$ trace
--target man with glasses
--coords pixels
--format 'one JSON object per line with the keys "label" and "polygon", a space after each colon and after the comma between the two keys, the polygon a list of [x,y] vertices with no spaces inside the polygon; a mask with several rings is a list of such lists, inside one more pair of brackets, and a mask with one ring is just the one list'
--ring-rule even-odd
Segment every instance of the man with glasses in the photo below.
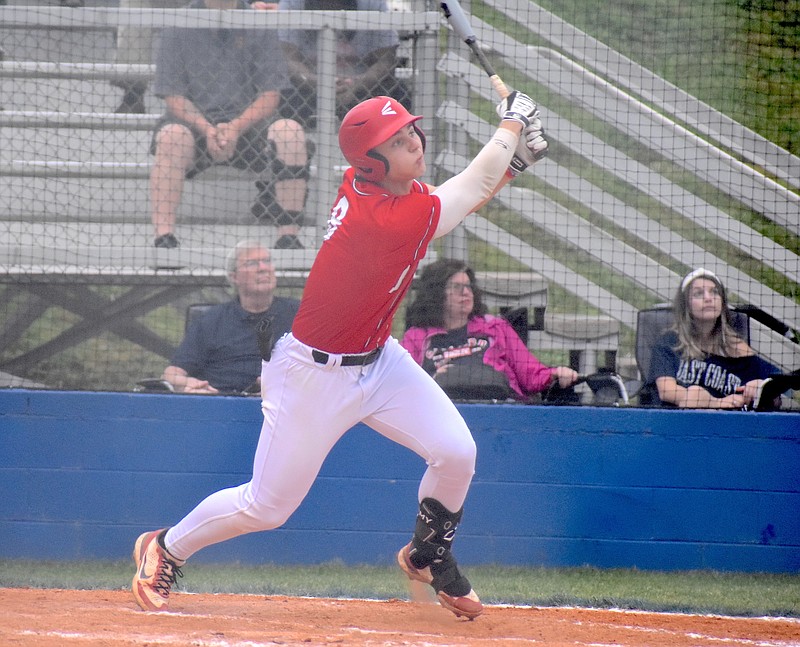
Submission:
{"label": "man with glasses", "polygon": [[228,258],[228,279],[236,293],[232,301],[212,306],[191,323],[183,340],[161,378],[170,383],[176,392],[198,394],[243,393],[258,385],[261,368],[261,353],[257,342],[256,327],[265,318],[271,319],[273,340],[277,340],[290,329],[299,305],[299,300],[274,295],[277,284],[276,274],[269,250],[259,242],[241,241],[231,251]]}

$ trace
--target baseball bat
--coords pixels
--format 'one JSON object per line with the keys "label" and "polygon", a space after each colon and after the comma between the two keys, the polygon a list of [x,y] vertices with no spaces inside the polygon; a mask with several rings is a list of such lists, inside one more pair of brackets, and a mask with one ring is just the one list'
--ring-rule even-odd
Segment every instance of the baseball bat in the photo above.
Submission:
{"label": "baseball bat", "polygon": [[495,70],[478,43],[477,38],[458,0],[447,0],[440,2],[440,6],[446,18],[454,30],[470,48],[477,58],[480,64],[489,77],[495,90],[501,99],[506,98],[510,93],[507,87]]}

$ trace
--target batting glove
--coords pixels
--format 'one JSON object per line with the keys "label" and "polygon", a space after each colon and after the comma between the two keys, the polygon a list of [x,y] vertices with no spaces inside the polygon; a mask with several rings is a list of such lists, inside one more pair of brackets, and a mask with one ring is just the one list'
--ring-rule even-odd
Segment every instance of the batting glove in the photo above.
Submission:
{"label": "batting glove", "polygon": [[538,108],[536,103],[529,97],[523,93],[517,91],[513,91],[497,105],[497,113],[501,118],[501,120],[514,120],[521,124],[525,128],[529,125],[531,120],[538,115]]}
{"label": "batting glove", "polygon": [[548,153],[548,142],[544,135],[544,130],[541,120],[537,117],[533,117],[528,125],[520,136],[517,147],[508,168],[508,172],[511,177],[515,177],[524,171],[527,167],[532,165],[544,158]]}

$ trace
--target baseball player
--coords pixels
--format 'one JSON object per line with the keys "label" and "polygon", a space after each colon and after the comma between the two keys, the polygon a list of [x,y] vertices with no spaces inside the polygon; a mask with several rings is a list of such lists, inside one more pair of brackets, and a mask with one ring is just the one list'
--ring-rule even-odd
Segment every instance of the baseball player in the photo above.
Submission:
{"label": "baseball player", "polygon": [[[419,510],[411,541],[396,555],[400,567],[409,578],[433,586],[440,604],[457,615],[473,619],[483,611],[482,603],[457,565],[451,547],[474,470],[477,449],[466,423],[448,397],[390,334],[393,318],[431,241],[448,233],[472,212],[484,204],[520,170],[545,154],[547,145],[534,101],[515,91],[497,107],[502,120],[496,132],[466,169],[435,189],[417,180],[425,173],[425,137],[414,116],[392,98],[376,96],[350,109],[340,127],[339,144],[351,167],[345,173],[328,221],[327,231],[308,278],[293,328],[275,344],[270,360],[261,363],[263,424],[255,454],[251,481],[210,495],[173,527],[144,533],[136,540],[133,555],[137,569],[131,585],[136,600],[144,610],[163,610],[168,604],[169,593],[186,560],[202,548],[246,533],[277,528],[285,522],[305,498],[331,448],[347,430],[360,422],[418,454],[428,466],[419,486]],[[350,505],[361,509],[365,502],[354,500]]]}

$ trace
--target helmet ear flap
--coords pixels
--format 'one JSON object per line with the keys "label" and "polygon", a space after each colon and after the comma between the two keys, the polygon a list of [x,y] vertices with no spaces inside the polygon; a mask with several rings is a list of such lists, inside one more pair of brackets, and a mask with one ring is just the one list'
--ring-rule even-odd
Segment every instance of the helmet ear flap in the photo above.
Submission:
{"label": "helmet ear flap", "polygon": [[378,162],[383,165],[383,172],[374,166],[365,172],[372,172],[373,181],[377,180],[381,180],[389,173],[389,164],[386,157],[376,152],[373,148],[366,152],[366,156],[377,161]]}

